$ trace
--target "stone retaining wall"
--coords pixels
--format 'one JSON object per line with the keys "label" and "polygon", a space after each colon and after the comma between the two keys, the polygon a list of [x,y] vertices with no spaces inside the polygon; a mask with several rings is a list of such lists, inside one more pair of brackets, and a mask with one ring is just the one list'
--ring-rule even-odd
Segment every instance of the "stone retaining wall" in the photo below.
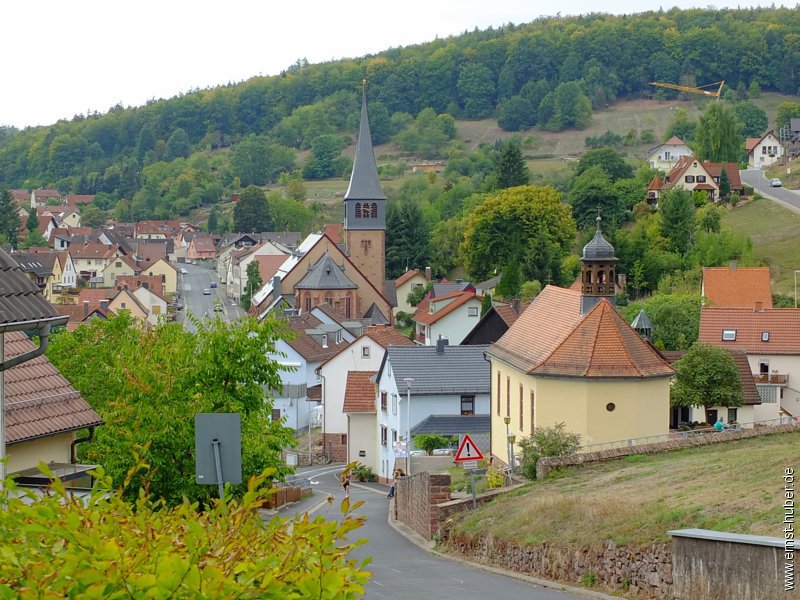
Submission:
{"label": "stone retaining wall", "polygon": [[410,476],[397,479],[394,506],[394,518],[403,522],[420,535],[429,540],[439,531],[440,527],[438,505],[450,500],[451,479],[449,474],[435,474],[423,472]]}
{"label": "stone retaining wall", "polygon": [[532,576],[569,582],[579,586],[593,583],[614,591],[627,592],[630,596],[645,599],[666,599],[672,597],[672,543],[654,545],[641,550],[617,545],[610,541],[597,548],[574,548],[544,544],[528,545],[496,539],[486,536],[472,536],[465,534],[453,534],[446,526],[442,531],[442,544],[453,552],[468,559]]}
{"label": "stone retaining wall", "polygon": [[623,447],[558,457],[546,457],[538,460],[536,473],[537,479],[545,478],[554,467],[571,466],[589,463],[616,459],[631,455],[642,454],[652,454],[683,449],[760,436],[797,431],[799,427],[795,424],[782,425],[759,427],[734,431],[726,431],[700,436],[688,437],[684,439],[676,439],[657,443]]}

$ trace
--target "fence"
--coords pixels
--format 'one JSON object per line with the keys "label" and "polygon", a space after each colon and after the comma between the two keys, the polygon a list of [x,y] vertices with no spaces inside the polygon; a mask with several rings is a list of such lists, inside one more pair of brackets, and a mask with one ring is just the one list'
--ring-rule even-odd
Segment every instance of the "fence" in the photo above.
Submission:
{"label": "fence", "polygon": [[266,504],[266,508],[274,510],[289,503],[297,502],[312,493],[311,485],[309,479],[301,476],[296,476],[285,479],[287,480],[283,482],[274,482],[272,487],[276,490],[274,494],[270,495]]}

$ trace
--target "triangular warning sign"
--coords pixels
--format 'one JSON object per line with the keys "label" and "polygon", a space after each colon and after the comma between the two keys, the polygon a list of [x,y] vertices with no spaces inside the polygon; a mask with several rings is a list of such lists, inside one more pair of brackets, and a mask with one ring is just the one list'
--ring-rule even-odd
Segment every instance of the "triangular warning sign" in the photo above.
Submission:
{"label": "triangular warning sign", "polygon": [[465,434],[462,440],[454,459],[455,462],[464,461],[470,461],[481,460],[484,458],[481,452],[472,440],[468,434]]}

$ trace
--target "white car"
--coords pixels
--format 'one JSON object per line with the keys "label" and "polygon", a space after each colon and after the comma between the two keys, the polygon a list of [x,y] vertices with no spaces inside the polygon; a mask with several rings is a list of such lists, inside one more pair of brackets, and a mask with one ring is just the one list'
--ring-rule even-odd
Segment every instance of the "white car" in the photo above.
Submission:
{"label": "white car", "polygon": [[209,288],[205,288],[204,290],[203,288],[203,295],[211,295],[211,290]]}
{"label": "white car", "polygon": [[188,272],[186,268],[180,268],[180,273],[183,275],[187,274]]}
{"label": "white car", "polygon": [[782,187],[782,183],[780,179],[778,178],[772,178],[770,182],[770,187]]}

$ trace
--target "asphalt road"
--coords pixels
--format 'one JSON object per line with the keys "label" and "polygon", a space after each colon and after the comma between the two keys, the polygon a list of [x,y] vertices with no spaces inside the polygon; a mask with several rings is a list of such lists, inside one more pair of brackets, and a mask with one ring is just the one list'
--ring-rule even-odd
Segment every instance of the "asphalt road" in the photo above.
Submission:
{"label": "asphalt road", "polygon": [[[350,489],[351,501],[365,501],[356,513],[366,516],[366,524],[355,532],[355,539],[366,538],[368,542],[354,551],[353,558],[373,557],[367,569],[372,573],[367,589],[366,598],[385,600],[393,599],[402,600],[424,598],[451,598],[457,600],[565,600],[578,597],[486,571],[433,555],[409,541],[387,523],[390,500],[386,499],[387,489],[379,486],[362,485],[354,482]],[[339,507],[343,494],[336,475],[342,468],[328,466],[297,470],[298,474],[312,477],[316,497],[322,498],[326,492],[334,495],[334,502],[315,512],[331,519],[341,519]]]}
{"label": "asphalt road", "polygon": [[768,197],[776,201],[795,212],[800,212],[800,196],[797,192],[780,187],[769,187],[770,179],[766,178],[763,171],[755,169],[740,171],[740,177],[743,182],[752,187],[763,196]]}
{"label": "asphalt road", "polygon": [[[184,316],[190,313],[199,319],[208,318],[213,318],[215,314],[214,309],[215,304],[222,306],[223,311],[216,313],[224,319],[230,321],[238,318],[245,313],[239,305],[235,304],[224,295],[224,289],[220,283],[216,288],[211,288],[211,281],[217,281],[216,273],[211,267],[195,264],[179,264],[178,287],[181,293],[180,302],[184,305],[184,309],[179,312],[179,318],[187,329],[194,332],[195,328],[194,324]],[[204,289],[210,289],[211,295],[202,294]],[[187,274],[180,274],[180,268],[186,268]]]}

